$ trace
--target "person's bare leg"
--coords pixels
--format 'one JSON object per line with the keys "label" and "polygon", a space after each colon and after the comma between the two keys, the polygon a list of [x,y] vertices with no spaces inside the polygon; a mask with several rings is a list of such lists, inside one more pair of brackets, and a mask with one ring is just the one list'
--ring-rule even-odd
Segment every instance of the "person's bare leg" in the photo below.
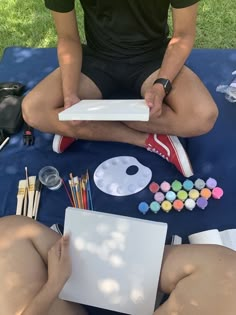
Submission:
{"label": "person's bare leg", "polygon": [[[42,81],[24,98],[22,106],[24,120],[31,126],[42,131],[66,136],[78,139],[104,141],[115,141],[128,143],[144,147],[147,136],[146,132],[140,132],[136,130],[132,129],[120,122],[82,122],[77,126],[69,122],[62,122],[58,120],[58,113],[63,110],[63,99],[60,73],[60,69],[58,68]],[[81,99],[102,99],[102,94],[93,81],[81,73],[81,80],[78,95]]]}
{"label": "person's bare leg", "polygon": [[160,278],[159,288],[164,292],[170,295],[167,301],[160,306],[155,312],[154,315],[230,315],[234,315],[236,310],[236,301],[235,297],[236,287],[236,252],[228,249],[222,246],[210,245],[179,245],[166,247],[165,250]]}
{"label": "person's bare leg", "polygon": [[[125,123],[119,122],[82,122],[79,127],[67,122],[60,122],[58,119],[58,113],[63,110],[63,100],[60,73],[60,69],[56,70],[36,86],[25,98],[22,106],[24,119],[29,125],[42,131],[58,134],[78,139],[92,140],[115,141],[128,143],[143,147],[149,133],[165,134],[185,137],[199,135],[208,132],[213,126],[216,120],[218,113],[217,108],[211,96],[197,76],[188,68],[184,67],[176,79],[173,84],[173,89],[167,99],[168,105],[163,104],[163,112],[160,118],[154,116],[147,122],[129,122]],[[102,95],[95,83],[86,76],[82,74],[78,94],[81,99],[100,99]],[[150,87],[157,76],[158,70],[144,81],[141,92],[143,96]]]}
{"label": "person's bare leg", "polygon": [[[189,137],[203,134],[211,130],[214,125],[218,115],[218,109],[212,97],[195,73],[185,66],[184,66],[173,83],[173,89],[166,99],[166,104],[163,104],[162,116],[158,117],[154,115],[148,122],[131,122],[127,124],[130,128],[149,133],[166,134],[184,137]],[[158,75],[158,69],[146,79],[141,88],[141,93],[143,97],[153,84]]]}
{"label": "person's bare leg", "polygon": [[[0,239],[0,249],[1,253],[0,260],[0,273],[1,277],[0,298],[0,315],[16,315],[20,314],[38,292],[47,280],[47,255],[48,251],[60,237],[57,233],[29,218],[17,216],[8,216],[0,219],[0,228],[1,232]],[[57,299],[52,305],[48,315],[86,315],[85,311],[77,304],[67,302]]]}
{"label": "person's bare leg", "polygon": [[[22,107],[23,111],[23,116],[26,122],[33,127],[42,131],[68,135],[66,134],[71,133],[70,129],[72,128],[71,124],[64,122],[60,122],[58,119],[58,113],[63,110],[64,103],[63,98],[61,77],[60,68],[57,68],[44,79],[34,88],[27,94],[23,101]],[[80,99],[101,99],[102,96],[101,93],[95,84],[85,75],[81,74],[80,82],[80,86],[78,92]]]}

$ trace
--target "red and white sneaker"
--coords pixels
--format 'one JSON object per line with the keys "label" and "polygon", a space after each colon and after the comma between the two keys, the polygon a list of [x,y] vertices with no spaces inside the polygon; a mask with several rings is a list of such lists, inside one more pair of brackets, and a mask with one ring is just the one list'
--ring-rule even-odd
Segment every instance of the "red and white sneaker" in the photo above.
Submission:
{"label": "red and white sneaker", "polygon": [[61,153],[65,151],[70,145],[76,141],[76,139],[69,137],[59,135],[55,134],[54,137],[52,147],[53,151],[57,153]]}
{"label": "red and white sneaker", "polygon": [[167,160],[169,162],[175,165],[178,170],[186,177],[189,177],[193,175],[193,172],[192,167],[187,154],[184,148],[179,140],[176,136],[162,135],[150,134],[145,142],[146,148],[149,151],[156,153]]}

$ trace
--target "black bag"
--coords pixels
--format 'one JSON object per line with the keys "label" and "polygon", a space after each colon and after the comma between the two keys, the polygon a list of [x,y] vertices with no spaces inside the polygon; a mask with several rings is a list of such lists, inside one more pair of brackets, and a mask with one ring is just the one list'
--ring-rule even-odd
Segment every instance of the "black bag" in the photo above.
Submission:
{"label": "black bag", "polygon": [[16,82],[3,82],[5,83],[0,83],[0,98],[11,95],[20,96],[23,94],[25,86],[23,84]]}
{"label": "black bag", "polygon": [[23,121],[21,105],[23,97],[22,94],[24,89],[24,85],[20,83],[14,82],[10,82],[8,83],[0,83],[0,142],[5,138],[10,135],[14,134],[18,132],[22,126],[24,121]]}

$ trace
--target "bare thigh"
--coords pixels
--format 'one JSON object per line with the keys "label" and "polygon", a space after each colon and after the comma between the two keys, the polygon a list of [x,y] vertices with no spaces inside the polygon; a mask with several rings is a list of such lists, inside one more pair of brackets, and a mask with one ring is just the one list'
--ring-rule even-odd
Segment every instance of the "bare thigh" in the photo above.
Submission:
{"label": "bare thigh", "polygon": [[[214,103],[214,102],[209,92],[204,85],[197,75],[190,69],[185,65],[177,76],[173,83],[173,89],[169,95],[166,99],[166,104],[171,107],[173,111],[178,112],[189,111],[189,108],[194,106],[195,104],[197,108],[201,108],[202,104],[207,102],[211,107]],[[141,88],[141,93],[143,97],[148,88],[153,85],[153,83],[158,76],[159,70],[157,70],[148,77],[144,82]]]}
{"label": "bare thigh", "polygon": [[[67,134],[71,129],[71,125],[66,122],[58,122],[58,113],[63,110],[64,106],[64,101],[62,88],[62,84],[61,73],[60,68],[58,68],[52,72],[27,94],[23,100],[22,107],[23,116],[25,121],[31,126],[37,129],[41,130],[45,132],[50,132],[63,134]],[[81,73],[80,80],[78,87],[78,97],[81,99],[101,99],[102,95],[100,91],[94,82],[87,76]]]}
{"label": "bare thigh", "polygon": [[170,295],[169,299],[161,306],[156,310],[155,315],[222,315],[234,315],[236,308],[235,292],[236,290],[236,252],[228,249],[222,246],[208,245],[181,245],[179,246],[173,246],[165,250],[160,282],[161,289]]}
{"label": "bare thigh", "polygon": [[[185,66],[184,66],[177,76],[173,83],[173,88],[171,92],[165,100],[165,104],[163,104],[163,111],[161,117],[153,117],[151,123],[156,124],[165,131],[165,126],[170,134],[177,133],[175,132],[181,130],[180,134],[191,136],[203,134],[209,131],[213,126],[218,115],[218,109],[211,95],[197,75],[192,70]],[[144,98],[146,92],[153,84],[158,75],[159,69],[150,75],[144,82],[141,88],[141,93]]]}
{"label": "bare thigh", "polygon": [[[1,284],[0,291],[0,315],[17,315],[24,309],[45,283],[47,280],[47,252],[60,236],[58,234],[46,227],[35,222],[31,219],[17,216],[11,216],[0,219],[0,228],[1,232],[0,239],[0,280]],[[79,311],[81,306],[59,300],[56,300],[51,309],[49,315],[72,315],[85,314]]]}
{"label": "bare thigh", "polygon": [[[53,108],[63,107],[63,96],[62,87],[61,72],[60,68],[57,68],[40,82],[39,84],[32,89],[27,96],[31,98],[36,103],[40,101],[40,104],[42,108],[46,107]],[[78,87],[78,96],[82,99],[99,99],[103,96],[100,91],[94,82],[87,76],[81,73],[80,77],[80,81]]]}

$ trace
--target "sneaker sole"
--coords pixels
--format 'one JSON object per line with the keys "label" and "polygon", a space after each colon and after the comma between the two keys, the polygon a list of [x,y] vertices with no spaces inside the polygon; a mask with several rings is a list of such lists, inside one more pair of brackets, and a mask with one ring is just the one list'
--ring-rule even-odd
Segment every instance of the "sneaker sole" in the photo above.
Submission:
{"label": "sneaker sole", "polygon": [[182,170],[183,175],[186,177],[191,177],[193,174],[193,172],[191,164],[185,150],[182,145],[178,138],[175,136],[169,136],[170,141],[172,142],[173,148],[174,148],[179,161],[180,161],[180,166]]}
{"label": "sneaker sole", "polygon": [[62,137],[58,135],[54,135],[54,137],[52,147],[53,151],[59,154],[62,152],[57,149],[60,147]]}
{"label": "sneaker sole", "polygon": [[62,236],[63,234],[63,229],[61,225],[57,223],[55,224],[54,224],[49,228],[52,230],[56,232],[60,235]]}

